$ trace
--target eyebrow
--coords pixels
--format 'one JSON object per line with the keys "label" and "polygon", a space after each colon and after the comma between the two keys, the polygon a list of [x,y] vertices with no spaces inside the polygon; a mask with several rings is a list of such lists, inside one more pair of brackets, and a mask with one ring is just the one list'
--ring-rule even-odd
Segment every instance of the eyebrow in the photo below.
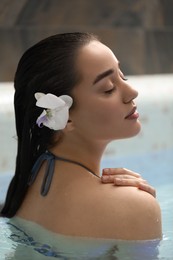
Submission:
{"label": "eyebrow", "polygon": [[93,83],[93,85],[97,83],[97,82],[110,75],[115,72],[114,71],[113,69],[110,69],[98,75],[95,79]]}

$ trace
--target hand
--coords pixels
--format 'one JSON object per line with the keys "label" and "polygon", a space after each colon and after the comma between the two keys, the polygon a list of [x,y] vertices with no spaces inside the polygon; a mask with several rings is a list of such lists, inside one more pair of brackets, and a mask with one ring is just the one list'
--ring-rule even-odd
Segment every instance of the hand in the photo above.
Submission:
{"label": "hand", "polygon": [[103,169],[103,170],[101,178],[102,183],[112,183],[117,186],[133,186],[138,188],[149,193],[154,197],[156,197],[156,191],[153,187],[148,184],[146,180],[142,179],[141,175],[137,173],[132,171],[125,168],[105,168],[107,169]]}

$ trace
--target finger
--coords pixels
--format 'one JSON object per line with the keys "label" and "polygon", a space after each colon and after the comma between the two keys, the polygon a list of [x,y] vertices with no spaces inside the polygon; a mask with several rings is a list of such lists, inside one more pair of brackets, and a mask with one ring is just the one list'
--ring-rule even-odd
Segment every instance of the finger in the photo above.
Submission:
{"label": "finger", "polygon": [[139,184],[138,188],[149,193],[154,197],[156,197],[156,189],[155,191],[154,187],[151,186],[144,183],[139,183]]}
{"label": "finger", "polygon": [[126,178],[126,179],[121,176],[118,178],[113,175],[107,175],[103,176],[102,175],[101,179],[103,183],[113,183],[118,186],[131,186],[139,188],[141,190],[145,191],[149,193],[154,197],[156,197],[156,190],[151,186],[147,183],[147,181],[140,178],[130,177]]}
{"label": "finger", "polygon": [[141,190],[145,191],[149,193],[154,197],[156,197],[156,192],[154,188],[146,183],[145,181],[139,181],[139,179],[120,179],[122,178],[118,179],[119,178],[115,179],[114,180],[114,184],[118,186],[132,186],[137,187]]}
{"label": "finger", "polygon": [[104,170],[103,168],[102,175],[126,175],[124,174],[128,175],[133,176],[137,178],[140,178],[141,176],[141,175],[128,169],[124,168],[105,168]]}
{"label": "finger", "polygon": [[115,177],[114,175],[102,175],[101,178],[102,183],[114,183]]}
{"label": "finger", "polygon": [[133,176],[127,175],[102,175],[101,178],[102,182],[105,183],[115,183],[116,185],[116,182],[121,181],[123,180],[124,181],[120,183],[124,183],[125,186],[128,186],[129,184],[128,180],[130,179],[136,181],[134,180],[138,180],[140,182],[146,183],[147,185],[147,181],[141,178],[137,178]]}
{"label": "finger", "polygon": [[[115,181],[118,179],[125,180],[123,181],[130,179],[131,180],[135,180],[139,182],[142,182],[147,183],[147,181],[141,177],[137,177],[132,175],[128,175],[124,174],[126,175],[108,175],[109,176],[113,176]],[[105,177],[103,176],[107,177],[107,175],[106,175],[102,176]]]}
{"label": "finger", "polygon": [[121,178],[114,178],[114,184],[118,186],[130,186],[139,187],[141,183],[142,184],[143,182],[143,184],[148,185],[146,181],[142,179],[132,178],[127,179]]}

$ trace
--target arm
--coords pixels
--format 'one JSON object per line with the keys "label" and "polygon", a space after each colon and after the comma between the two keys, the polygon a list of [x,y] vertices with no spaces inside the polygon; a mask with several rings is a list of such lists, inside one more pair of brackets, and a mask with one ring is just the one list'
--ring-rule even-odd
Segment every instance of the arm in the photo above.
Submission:
{"label": "arm", "polygon": [[156,190],[152,186],[148,184],[146,180],[142,179],[141,175],[137,173],[132,171],[125,168],[107,168],[103,170],[101,179],[102,183],[112,183],[116,186],[132,186],[136,187],[141,190],[145,191],[149,193],[154,197],[156,197]]}

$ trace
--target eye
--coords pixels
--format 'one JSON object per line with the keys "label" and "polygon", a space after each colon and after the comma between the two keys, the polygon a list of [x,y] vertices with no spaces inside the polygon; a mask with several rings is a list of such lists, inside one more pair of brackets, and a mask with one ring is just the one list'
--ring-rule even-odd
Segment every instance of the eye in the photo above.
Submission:
{"label": "eye", "polygon": [[106,91],[103,92],[106,94],[111,94],[117,89],[114,87]]}

